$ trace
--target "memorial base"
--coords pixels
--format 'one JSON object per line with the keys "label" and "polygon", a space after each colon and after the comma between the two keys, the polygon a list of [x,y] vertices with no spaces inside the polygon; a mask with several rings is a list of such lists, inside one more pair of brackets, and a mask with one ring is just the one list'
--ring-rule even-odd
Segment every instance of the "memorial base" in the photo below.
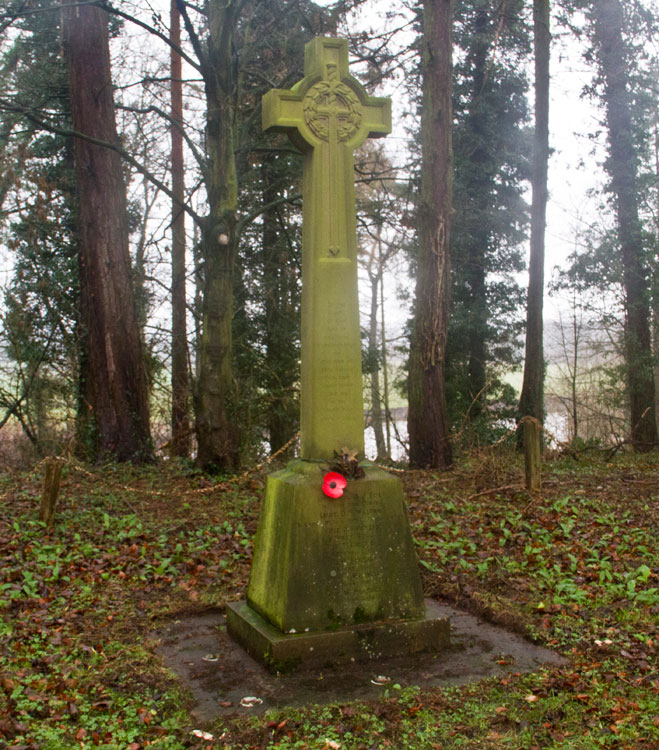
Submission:
{"label": "memorial base", "polygon": [[439,652],[450,647],[450,620],[442,614],[438,605],[427,599],[425,617],[416,620],[371,622],[327,631],[290,634],[283,633],[258,614],[244,601],[227,604],[227,628],[230,635],[254,658],[273,672],[287,672],[300,668],[320,668],[353,661],[365,661],[410,655],[421,652]]}
{"label": "memorial base", "polygon": [[322,493],[324,463],[300,459],[292,462],[287,468],[268,477],[256,536],[247,600],[250,607],[283,633],[334,630],[371,622],[416,620],[424,616],[425,607],[420,575],[400,480],[376,467],[364,463],[364,477],[349,480],[342,496],[333,500]]}

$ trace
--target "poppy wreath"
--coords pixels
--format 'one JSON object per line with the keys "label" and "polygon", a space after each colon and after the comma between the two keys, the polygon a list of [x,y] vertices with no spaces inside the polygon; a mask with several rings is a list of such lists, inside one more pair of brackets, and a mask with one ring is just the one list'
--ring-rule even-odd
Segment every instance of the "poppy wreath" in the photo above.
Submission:
{"label": "poppy wreath", "polygon": [[357,451],[344,446],[340,451],[334,451],[334,458],[332,463],[329,468],[329,471],[336,472],[350,479],[358,479],[365,476],[365,471],[360,465]]}

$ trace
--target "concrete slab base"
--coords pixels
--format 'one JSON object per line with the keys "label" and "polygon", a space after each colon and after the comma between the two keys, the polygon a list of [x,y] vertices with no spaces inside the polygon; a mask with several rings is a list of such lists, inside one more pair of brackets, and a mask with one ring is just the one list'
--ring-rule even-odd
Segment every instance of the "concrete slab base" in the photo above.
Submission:
{"label": "concrete slab base", "polygon": [[[195,705],[192,712],[195,722],[212,723],[222,716],[240,714],[260,714],[270,709],[282,709],[288,706],[306,706],[334,702],[379,701],[394,684],[430,689],[436,686],[454,686],[485,679],[501,679],[513,673],[534,672],[541,668],[566,665],[569,661],[558,654],[527,641],[518,634],[490,624],[464,611],[436,602],[434,610],[451,621],[451,647],[438,653],[421,653],[365,662],[346,663],[340,666],[299,669],[287,674],[273,674],[251,656],[227,634],[224,608],[181,613],[152,635],[157,653],[164,664],[192,694]],[[242,705],[242,698],[256,696],[260,702]]]}
{"label": "concrete slab base", "polygon": [[244,601],[228,603],[226,612],[228,632],[250,655],[273,672],[288,672],[297,668],[332,666],[344,663],[384,659],[424,652],[436,653],[450,647],[450,620],[433,600],[426,600],[426,616],[415,620],[374,622],[339,628],[335,630],[297,633],[283,633],[258,614]]}

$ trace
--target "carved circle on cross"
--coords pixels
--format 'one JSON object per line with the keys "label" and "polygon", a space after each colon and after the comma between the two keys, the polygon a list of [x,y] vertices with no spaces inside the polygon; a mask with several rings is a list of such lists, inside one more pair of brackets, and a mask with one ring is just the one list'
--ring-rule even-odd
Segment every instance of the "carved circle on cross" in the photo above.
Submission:
{"label": "carved circle on cross", "polygon": [[329,141],[333,129],[337,142],[348,141],[360,128],[362,117],[361,107],[358,97],[350,87],[339,81],[321,81],[310,88],[303,100],[303,112],[305,122],[314,135],[321,140]]}

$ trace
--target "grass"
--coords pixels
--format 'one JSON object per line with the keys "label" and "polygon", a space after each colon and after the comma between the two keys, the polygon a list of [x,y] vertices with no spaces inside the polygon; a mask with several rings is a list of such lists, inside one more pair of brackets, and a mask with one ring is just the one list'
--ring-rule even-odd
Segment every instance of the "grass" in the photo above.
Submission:
{"label": "grass", "polygon": [[[55,526],[50,531],[37,521],[42,468],[22,473],[0,473],[0,747],[28,750],[183,748],[306,748],[322,750],[369,748],[543,748],[652,748],[659,742],[659,677],[656,666],[659,583],[659,456],[621,456],[612,461],[557,459],[545,466],[542,492],[532,497],[520,487],[522,470],[515,457],[490,455],[467,460],[448,475],[412,471],[402,475],[427,594],[445,600],[521,632],[569,657],[567,666],[452,688],[390,687],[378,702],[359,702],[274,711],[262,716],[225,716],[209,727],[198,727],[190,720],[190,695],[156,657],[152,631],[177,613],[215,606],[244,595],[263,480],[257,475],[214,483],[182,465],[170,463],[143,469],[111,465],[91,470],[71,465],[65,467]],[[192,734],[204,730],[212,739]]]}

